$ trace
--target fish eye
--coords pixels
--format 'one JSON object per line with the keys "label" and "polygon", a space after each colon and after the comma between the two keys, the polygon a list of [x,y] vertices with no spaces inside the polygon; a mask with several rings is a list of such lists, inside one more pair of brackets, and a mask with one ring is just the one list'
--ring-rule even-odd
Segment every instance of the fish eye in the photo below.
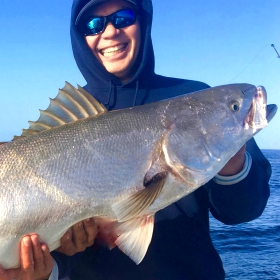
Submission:
{"label": "fish eye", "polygon": [[230,103],[230,109],[234,112],[235,112],[239,111],[240,107],[240,106],[239,102],[235,101],[234,101]]}

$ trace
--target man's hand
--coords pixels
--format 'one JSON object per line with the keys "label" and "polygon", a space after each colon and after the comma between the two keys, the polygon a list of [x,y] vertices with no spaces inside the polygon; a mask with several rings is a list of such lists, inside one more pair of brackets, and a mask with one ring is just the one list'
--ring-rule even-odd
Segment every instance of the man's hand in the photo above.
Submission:
{"label": "man's hand", "polygon": [[245,155],[246,145],[244,145],[227,163],[220,171],[218,174],[224,176],[229,176],[234,175],[242,171],[245,159]]}
{"label": "man's hand", "polygon": [[20,245],[20,267],[13,269],[5,270],[0,267],[0,280],[10,280],[14,279],[23,280],[35,280],[48,279],[51,273],[53,267],[54,261],[50,254],[49,247],[45,244],[40,242],[38,235],[34,234],[23,237]]}
{"label": "man's hand", "polygon": [[[0,267],[0,280],[10,280],[14,279],[23,280],[39,280],[48,279],[53,268],[54,261],[46,244],[40,242],[38,235],[34,234],[23,237],[20,246],[20,267],[18,268],[6,270]],[[78,252],[84,251],[85,249],[93,244],[98,231],[94,221],[92,218],[83,221],[73,226],[70,232],[68,232],[61,238],[61,246],[56,250],[67,255],[72,255]]]}
{"label": "man's hand", "polygon": [[98,232],[97,226],[93,218],[92,218],[85,220],[74,225],[71,229],[71,231],[66,232],[64,236],[62,237],[61,241],[61,245],[57,250],[57,251],[65,254],[70,256],[75,254],[75,253],[84,251],[86,248],[93,245],[95,238]]}

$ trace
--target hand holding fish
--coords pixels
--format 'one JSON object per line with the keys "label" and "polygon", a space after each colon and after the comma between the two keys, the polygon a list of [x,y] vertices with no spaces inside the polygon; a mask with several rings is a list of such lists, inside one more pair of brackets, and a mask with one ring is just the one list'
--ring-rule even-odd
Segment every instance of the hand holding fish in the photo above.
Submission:
{"label": "hand holding fish", "polygon": [[[0,269],[0,280],[9,280],[13,279],[28,280],[32,279],[33,280],[48,279],[53,267],[53,259],[50,254],[48,246],[39,242],[39,237],[36,235],[25,236],[21,242],[21,250],[20,254],[21,264],[20,268],[6,270]],[[89,246],[93,245],[95,237],[97,233],[97,227],[93,219],[87,219],[73,226],[61,239],[61,246],[56,250],[67,255],[73,255],[78,252],[84,251]]]}
{"label": "hand holding fish", "polygon": [[61,245],[56,251],[63,253],[70,256],[75,254],[75,253],[84,251],[86,248],[93,245],[94,241],[98,231],[97,226],[93,219],[91,218],[78,223],[74,225],[71,229],[71,231],[66,232],[62,238],[61,239]]}
{"label": "hand holding fish", "polygon": [[23,279],[33,280],[48,279],[53,267],[54,262],[48,247],[45,243],[41,243],[39,238],[37,234],[33,234],[23,238],[20,244],[20,267],[13,269],[5,270],[0,267],[0,280],[10,280],[14,279],[25,280]]}
{"label": "hand holding fish", "polygon": [[242,170],[244,165],[245,155],[246,145],[244,145],[227,163],[220,171],[218,174],[224,176],[229,176],[234,175],[238,173]]}

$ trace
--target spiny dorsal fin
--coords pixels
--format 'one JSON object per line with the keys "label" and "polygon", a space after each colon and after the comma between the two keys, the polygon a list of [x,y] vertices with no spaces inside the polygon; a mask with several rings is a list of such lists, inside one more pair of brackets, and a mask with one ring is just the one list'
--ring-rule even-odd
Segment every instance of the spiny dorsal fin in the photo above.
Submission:
{"label": "spiny dorsal fin", "polygon": [[77,89],[70,84],[71,83],[66,82],[64,87],[59,90],[58,95],[54,99],[50,99],[50,103],[49,107],[45,110],[40,110],[40,115],[39,119],[35,122],[29,120],[29,125],[30,125],[28,129],[22,129],[22,136],[14,136],[13,141],[23,137],[36,134],[40,132],[54,128],[80,119],[98,115],[103,113],[107,111],[105,107],[101,104],[91,95],[88,92],[78,85]]}

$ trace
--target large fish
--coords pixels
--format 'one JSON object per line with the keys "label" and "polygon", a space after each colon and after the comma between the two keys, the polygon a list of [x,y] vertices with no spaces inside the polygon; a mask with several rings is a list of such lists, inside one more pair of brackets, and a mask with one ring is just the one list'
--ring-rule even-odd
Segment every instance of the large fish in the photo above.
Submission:
{"label": "large fish", "polygon": [[151,239],[154,221],[154,213],[187,195],[213,178],[227,162],[251,137],[265,126],[273,117],[277,109],[276,105],[266,105],[266,93],[263,87],[257,87],[247,84],[235,84],[216,87],[162,101],[141,106],[108,112],[80,87],[76,89],[67,83],[46,111],[42,111],[38,122],[30,122],[30,128],[18,139],[0,146],[0,264],[6,269],[19,266],[19,242],[24,235],[35,232],[54,250],[58,247],[60,238],[73,224],[90,217],[98,217],[100,224],[107,224],[117,238],[114,243],[138,264],[145,255]]}

